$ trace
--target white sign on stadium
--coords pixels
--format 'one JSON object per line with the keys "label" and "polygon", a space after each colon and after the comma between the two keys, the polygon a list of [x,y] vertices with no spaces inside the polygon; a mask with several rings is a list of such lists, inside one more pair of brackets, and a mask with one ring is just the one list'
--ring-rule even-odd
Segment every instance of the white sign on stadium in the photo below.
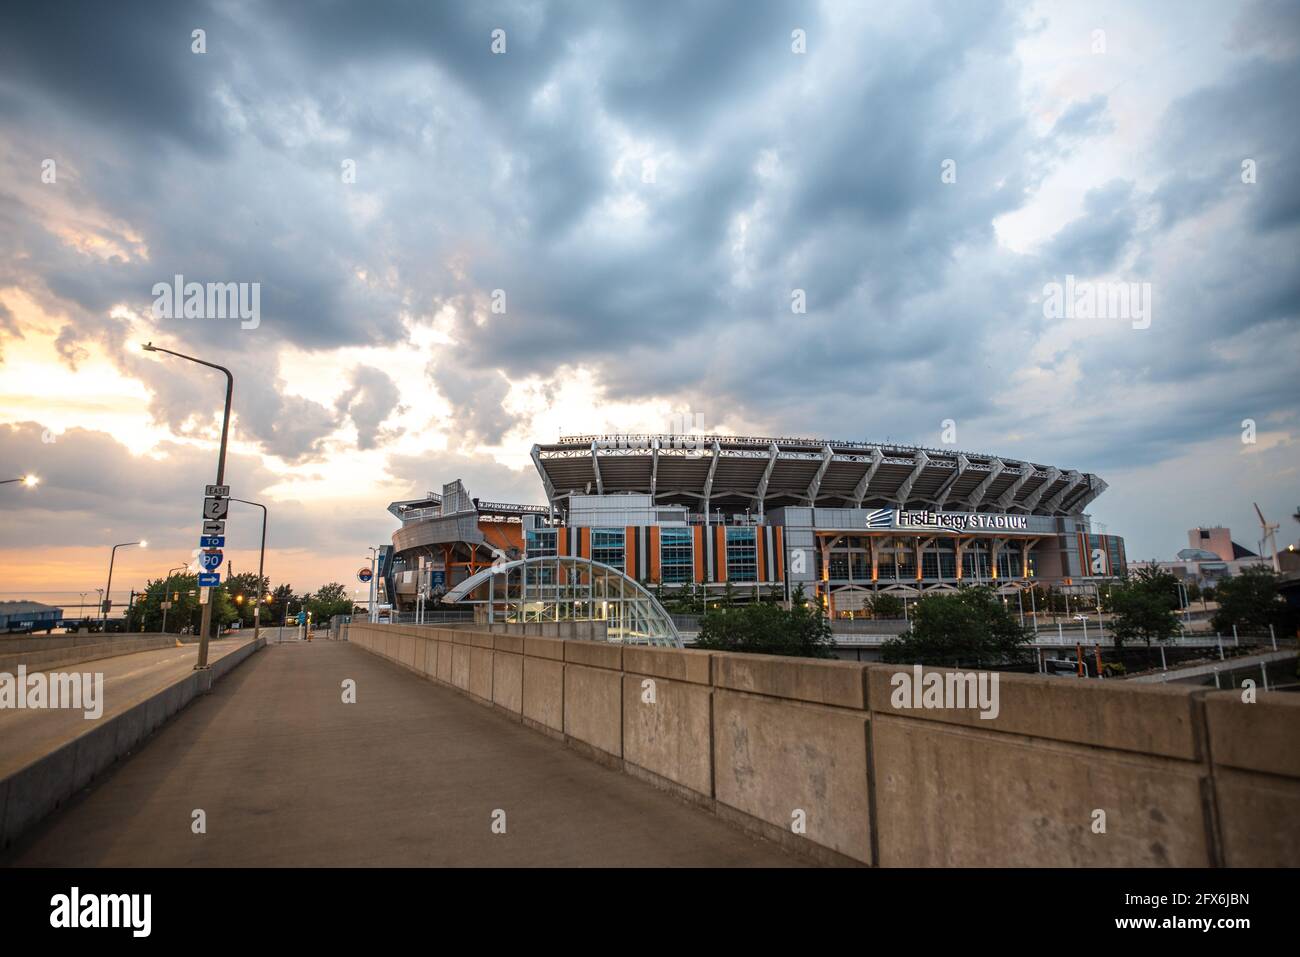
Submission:
{"label": "white sign on stadium", "polygon": [[940,512],[925,510],[876,509],[869,512],[866,517],[866,529],[918,529],[962,532],[967,531],[1028,530],[1027,516],[995,513]]}

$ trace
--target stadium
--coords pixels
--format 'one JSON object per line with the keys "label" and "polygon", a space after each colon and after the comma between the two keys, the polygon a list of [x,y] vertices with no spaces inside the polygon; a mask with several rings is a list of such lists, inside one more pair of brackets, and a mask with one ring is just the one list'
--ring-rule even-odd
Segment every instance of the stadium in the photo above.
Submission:
{"label": "stadium", "polygon": [[816,439],[664,434],[570,436],[531,449],[546,504],[496,504],[473,498],[458,479],[421,499],[391,503],[388,510],[401,522],[381,563],[381,578],[394,609],[406,610],[454,591],[458,600],[489,601],[486,588],[457,588],[495,563],[567,556],[612,567],[661,596],[686,588],[696,597],[788,596],[799,585],[834,617],[852,617],[867,609],[874,594],[883,591],[907,598],[978,582],[1008,594],[1037,582],[1076,591],[1125,574],[1123,538],[1094,532],[1085,509],[1108,486],[1093,474],[1018,459],[946,449]]}

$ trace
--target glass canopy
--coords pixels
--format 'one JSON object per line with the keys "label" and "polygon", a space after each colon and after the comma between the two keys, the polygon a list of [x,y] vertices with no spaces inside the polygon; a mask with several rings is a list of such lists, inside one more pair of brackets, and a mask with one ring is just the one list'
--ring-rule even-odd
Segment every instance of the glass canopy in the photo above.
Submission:
{"label": "glass canopy", "polygon": [[608,623],[608,639],[613,642],[683,647],[683,642],[666,610],[646,588],[614,567],[575,556],[552,556],[500,561],[459,583],[441,598],[444,603],[469,603],[486,605],[488,623],[551,621],[603,621]]}

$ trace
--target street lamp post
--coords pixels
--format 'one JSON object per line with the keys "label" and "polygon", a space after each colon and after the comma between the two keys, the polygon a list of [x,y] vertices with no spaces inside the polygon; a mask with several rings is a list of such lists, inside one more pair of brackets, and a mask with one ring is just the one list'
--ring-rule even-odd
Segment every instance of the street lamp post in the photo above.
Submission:
{"label": "street lamp post", "polygon": [[377,572],[377,555],[380,548],[371,546],[369,549],[372,553],[371,564],[371,579],[369,583],[369,621],[373,624],[377,619],[377,612],[376,608],[377,590],[376,576]]}
{"label": "street lamp post", "polygon": [[258,572],[258,593],[254,607],[255,643],[260,636],[260,609],[262,602],[264,560],[268,511],[265,505],[247,500],[233,498],[230,500],[255,506],[261,508],[263,512]]}
{"label": "street lamp post", "polygon": [[[227,377],[227,383],[216,479],[215,485],[223,485],[233,388],[233,375],[227,368],[194,357],[156,346],[149,342],[141,347],[146,351],[164,353],[220,371]],[[208,650],[213,601],[203,602],[200,630],[199,655],[195,669],[200,670],[208,668]]]}
{"label": "street lamp post", "polygon": [[168,596],[172,593],[167,589],[172,575],[179,570],[184,570],[187,566],[184,564],[168,570],[167,577],[164,581],[162,631],[166,635],[166,622],[171,600]]}
{"label": "street lamp post", "polygon": [[104,591],[104,598],[101,604],[101,631],[107,633],[107,620],[108,604],[111,600],[111,584],[116,550],[121,547],[136,545],[147,548],[147,541],[142,540],[117,544],[113,546],[111,554],[107,585]]}

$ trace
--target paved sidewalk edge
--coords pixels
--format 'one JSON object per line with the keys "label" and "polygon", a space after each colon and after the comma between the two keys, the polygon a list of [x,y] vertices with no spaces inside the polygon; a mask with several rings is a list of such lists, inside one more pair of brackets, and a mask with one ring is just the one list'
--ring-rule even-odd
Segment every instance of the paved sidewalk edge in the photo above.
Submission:
{"label": "paved sidewalk edge", "polygon": [[44,818],[124,755],[128,753],[199,695],[210,690],[213,684],[265,645],[265,639],[260,638],[214,661],[207,672],[192,672],[121,713],[100,722],[91,729],[0,781],[0,849],[9,848],[21,834]]}

